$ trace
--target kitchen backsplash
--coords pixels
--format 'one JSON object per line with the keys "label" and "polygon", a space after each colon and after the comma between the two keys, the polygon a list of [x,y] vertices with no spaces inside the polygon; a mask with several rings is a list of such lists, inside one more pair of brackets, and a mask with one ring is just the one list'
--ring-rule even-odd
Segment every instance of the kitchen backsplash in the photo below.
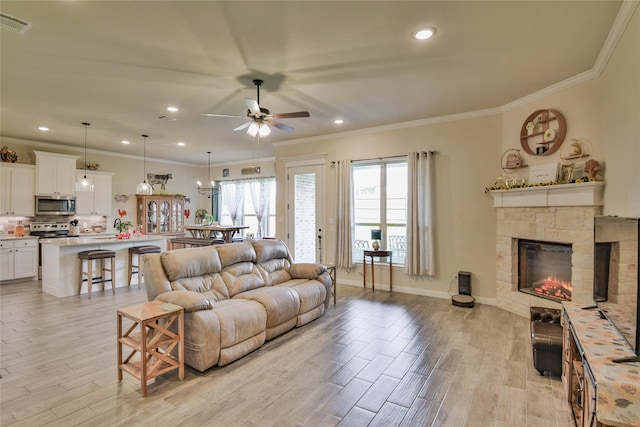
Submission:
{"label": "kitchen backsplash", "polygon": [[60,222],[68,223],[73,220],[78,220],[78,225],[80,228],[80,232],[83,233],[85,229],[93,231],[93,227],[100,227],[103,233],[104,232],[109,230],[107,222],[106,216],[72,216],[68,217],[54,216],[38,216],[34,217],[0,217],[0,236],[13,236],[15,226],[21,223],[24,227],[24,234],[28,236],[30,228],[29,225],[33,223],[47,222],[51,223]]}

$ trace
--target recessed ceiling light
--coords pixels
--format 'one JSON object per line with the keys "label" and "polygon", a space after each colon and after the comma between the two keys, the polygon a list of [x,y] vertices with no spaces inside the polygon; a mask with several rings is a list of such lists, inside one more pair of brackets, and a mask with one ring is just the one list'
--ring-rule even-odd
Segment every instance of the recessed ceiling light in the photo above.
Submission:
{"label": "recessed ceiling light", "polygon": [[181,141],[176,144],[179,146],[185,146],[185,143]]}
{"label": "recessed ceiling light", "polygon": [[169,106],[165,108],[167,109],[165,110],[172,112],[176,112],[180,110],[177,107],[173,106]]}
{"label": "recessed ceiling light", "polygon": [[38,128],[39,130],[44,132],[49,131],[49,128],[45,126],[39,126]]}
{"label": "recessed ceiling light", "polygon": [[425,40],[430,38],[434,36],[436,32],[435,28],[425,28],[423,29],[417,30],[417,31],[413,33],[413,37],[417,40]]}
{"label": "recessed ceiling light", "polygon": [[121,143],[126,145],[130,144],[130,141],[126,140],[122,140]]}
{"label": "recessed ceiling light", "polygon": [[343,124],[344,122],[344,120],[342,119],[338,119],[334,120],[334,123],[337,124]]}

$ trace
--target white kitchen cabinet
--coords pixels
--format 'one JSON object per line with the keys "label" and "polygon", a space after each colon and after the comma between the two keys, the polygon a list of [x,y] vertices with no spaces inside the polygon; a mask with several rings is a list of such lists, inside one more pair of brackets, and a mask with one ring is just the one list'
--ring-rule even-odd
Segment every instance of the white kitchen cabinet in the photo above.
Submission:
{"label": "white kitchen cabinet", "polygon": [[16,165],[3,165],[0,168],[0,215],[33,216],[35,203],[35,167],[31,165],[14,164]]}
{"label": "white kitchen cabinet", "polygon": [[85,171],[78,170],[76,174],[76,182],[78,183],[76,187],[76,215],[112,215],[112,177],[113,173],[107,172],[86,171],[86,176],[90,183],[88,191],[84,191],[80,184],[85,175]]}
{"label": "white kitchen cabinet", "polygon": [[33,151],[36,155],[36,194],[41,195],[68,195],[75,196],[76,161],[79,156],[74,156],[47,152]]}
{"label": "white kitchen cabinet", "polygon": [[34,277],[37,275],[38,265],[38,239],[13,239],[11,240],[4,240],[0,241],[0,281]]}

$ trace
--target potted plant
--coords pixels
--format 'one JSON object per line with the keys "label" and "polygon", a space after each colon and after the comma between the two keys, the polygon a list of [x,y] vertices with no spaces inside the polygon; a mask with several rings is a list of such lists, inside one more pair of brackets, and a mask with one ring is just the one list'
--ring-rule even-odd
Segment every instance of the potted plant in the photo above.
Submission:
{"label": "potted plant", "polygon": [[130,232],[129,234],[129,229],[133,227],[133,223],[127,220],[123,221],[117,221],[115,227],[120,233],[118,237],[118,239],[129,239],[131,236]]}

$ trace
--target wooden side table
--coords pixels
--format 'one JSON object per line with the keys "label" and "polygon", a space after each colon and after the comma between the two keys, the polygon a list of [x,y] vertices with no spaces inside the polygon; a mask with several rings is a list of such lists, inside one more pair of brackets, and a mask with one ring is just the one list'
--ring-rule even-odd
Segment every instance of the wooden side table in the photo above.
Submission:
{"label": "wooden side table", "polygon": [[388,257],[389,259],[390,290],[392,293],[392,282],[393,278],[392,269],[393,266],[392,261],[392,251],[380,250],[363,250],[363,284],[366,289],[366,280],[367,258],[368,256],[371,257],[371,266],[372,286],[372,290],[375,291],[374,274],[374,257]]}
{"label": "wooden side table", "polygon": [[[117,321],[118,339],[117,343],[118,363],[118,380],[121,382],[123,370],[141,381],[142,395],[147,396],[147,381],[157,376],[178,368],[180,381],[184,379],[184,309],[176,305],[159,301],[153,301],[118,309],[117,314]],[[123,316],[135,322],[123,333]],[[123,361],[123,344],[132,349],[131,353]],[[178,334],[173,332],[168,328],[178,319]],[[174,358],[169,354],[178,345],[178,357]],[[140,360],[131,360],[137,352],[140,356]],[[133,333],[139,325],[139,333]]]}
{"label": "wooden side table", "polygon": [[332,287],[333,295],[334,305],[336,305],[336,293],[337,289],[336,284],[336,266],[334,265],[327,265],[326,268],[332,282]]}

